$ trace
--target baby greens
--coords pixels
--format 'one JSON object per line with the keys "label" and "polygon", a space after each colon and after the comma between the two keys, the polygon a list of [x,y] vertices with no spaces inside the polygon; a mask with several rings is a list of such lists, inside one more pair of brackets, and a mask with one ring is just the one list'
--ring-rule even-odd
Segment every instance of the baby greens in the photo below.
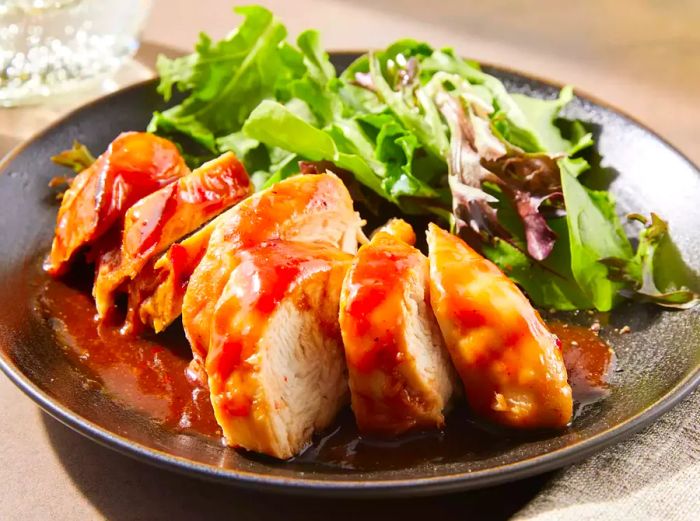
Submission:
{"label": "baby greens", "polygon": [[240,26],[219,43],[202,34],[193,54],[175,59],[159,58],[160,93],[169,101],[175,89],[183,94],[179,103],[154,115],[148,130],[175,138],[194,165],[230,149],[244,162],[259,189],[300,171],[314,162],[337,171],[350,172],[361,185],[410,214],[429,214],[444,220],[521,285],[537,306],[564,310],[590,308],[608,311],[626,297],[636,296],[665,306],[686,307],[697,303],[699,296],[685,287],[686,281],[661,276],[672,254],[658,252],[667,240],[667,225],[655,214],[642,233],[636,252],[621,225],[611,193],[588,189],[580,174],[591,168],[583,157],[594,141],[581,122],[559,120],[559,111],[574,97],[571,87],[563,88],[557,99],[545,100],[508,92],[500,80],[482,71],[478,64],[458,57],[449,49],[435,49],[422,42],[401,39],[384,50],[361,56],[338,77],[314,30],[301,33],[294,44],[288,40],[285,26],[266,8],[251,6],[234,9],[244,18]]}

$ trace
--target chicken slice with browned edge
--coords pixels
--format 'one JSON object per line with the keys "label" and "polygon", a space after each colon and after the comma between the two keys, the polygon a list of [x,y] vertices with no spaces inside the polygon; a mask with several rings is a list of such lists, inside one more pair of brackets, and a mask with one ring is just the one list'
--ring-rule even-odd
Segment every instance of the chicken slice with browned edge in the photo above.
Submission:
{"label": "chicken slice with browned edge", "polygon": [[172,142],[148,133],[127,132],[119,135],[96,161],[73,179],[69,189],[64,193],[58,214],[55,233],[50,253],[44,264],[44,270],[55,276],[64,273],[77,252],[94,243],[120,222],[129,207],[143,197],[189,173],[188,169],[176,146]]}
{"label": "chicken slice with browned edge", "polygon": [[339,316],[348,369],[353,412],[361,432],[390,436],[397,435],[412,429],[441,427],[444,423],[443,412],[452,394],[454,371],[430,306],[428,259],[414,247],[415,236],[412,228],[404,221],[394,220],[375,234],[370,242],[360,248],[344,281]]}
{"label": "chicken slice with browned edge", "polygon": [[115,293],[124,287],[125,282],[134,278],[153,257],[161,253],[173,243],[191,233],[216,216],[250,194],[252,186],[244,167],[232,153],[228,152],[218,158],[204,164],[191,173],[139,200],[126,212],[120,244],[110,251],[105,252],[100,256],[93,292],[99,317],[104,318],[113,308]]}
{"label": "chicken slice with browned edge", "polygon": [[318,242],[337,247],[351,253],[355,252],[362,223],[359,216],[353,209],[353,202],[343,182],[335,175],[328,173],[316,175],[297,175],[284,180],[265,190],[255,194],[224,214],[213,232],[209,241],[206,253],[190,278],[183,302],[182,316],[184,328],[193,351],[195,366],[204,360],[208,347],[210,330],[216,299],[221,293],[238,261],[237,251],[265,241],[280,239]]}
{"label": "chicken slice with browned edge", "polygon": [[128,308],[123,332],[129,334],[137,333],[147,326],[157,333],[161,332],[180,316],[182,309],[182,303],[188,285],[189,279],[204,255],[211,235],[220,220],[226,218],[224,213],[180,242],[173,244],[159,258],[149,262],[133,280],[128,283]]}
{"label": "chicken slice with browned edge", "polygon": [[518,428],[562,428],[570,422],[572,414],[572,398],[558,338],[549,331],[538,313],[514,283],[492,263],[478,254],[459,238],[431,224],[427,236],[429,248],[431,303],[451,356],[464,385],[467,402],[476,414],[501,425]]}
{"label": "chicken slice with browned edge", "polygon": [[[346,369],[338,320],[338,303],[343,279],[352,257],[337,248],[324,245],[283,241],[272,241],[235,251],[236,264],[216,305],[212,323],[211,340],[205,366],[215,415],[229,445],[286,459],[298,454],[310,444],[313,433],[328,426],[347,399]],[[211,295],[213,302],[220,296],[218,292]]]}

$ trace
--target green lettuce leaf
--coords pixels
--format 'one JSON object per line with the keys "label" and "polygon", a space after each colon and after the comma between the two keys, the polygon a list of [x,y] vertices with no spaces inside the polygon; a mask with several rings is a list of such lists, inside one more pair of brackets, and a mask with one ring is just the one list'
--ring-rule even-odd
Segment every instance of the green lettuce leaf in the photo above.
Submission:
{"label": "green lettuce leaf", "polygon": [[243,129],[244,133],[249,137],[272,146],[278,147],[296,154],[302,158],[313,161],[327,160],[333,162],[339,167],[353,172],[360,182],[381,195],[385,194],[380,185],[380,179],[363,158],[357,155],[340,152],[329,134],[311,125],[282,105],[276,102],[265,100],[252,112]]}
{"label": "green lettuce leaf", "polygon": [[452,49],[443,49],[433,53],[430,57],[423,61],[422,66],[425,71],[434,73],[442,71],[459,75],[472,84],[483,86],[491,95],[496,110],[492,116],[499,131],[513,145],[521,148],[526,152],[543,152],[548,151],[518,104],[499,79],[482,71],[473,63],[462,59],[456,56]]}
{"label": "green lettuce leaf", "polygon": [[513,99],[527,119],[533,131],[546,151],[553,154],[560,153],[573,154],[593,144],[592,134],[586,133],[580,123],[571,128],[574,140],[564,138],[561,131],[554,123],[563,107],[573,99],[573,88],[565,85],[556,99],[549,100],[532,97],[517,93],[512,94]]}
{"label": "green lettuce leaf", "polygon": [[680,309],[688,309],[700,303],[700,295],[697,290],[700,285],[700,277],[689,269],[682,261],[680,254],[668,234],[668,224],[653,212],[649,220],[637,214],[630,217],[645,224],[639,235],[639,241],[636,253],[633,258],[611,257],[602,259],[602,263],[608,267],[612,279],[629,284],[630,288],[626,290],[634,298],[666,307]]}
{"label": "green lettuce leaf", "polygon": [[379,97],[389,108],[410,132],[414,133],[425,149],[436,158],[445,158],[449,151],[449,143],[446,126],[443,122],[437,109],[432,101],[422,89],[415,89],[411,93],[395,91],[388,83],[381,70],[387,66],[381,63],[378,57],[370,53],[369,60],[369,73],[374,87]]}
{"label": "green lettuce leaf", "polygon": [[373,157],[386,167],[382,170],[382,187],[386,193],[390,195],[394,201],[400,202],[401,197],[411,197],[432,198],[439,197],[437,190],[422,180],[413,175],[413,160],[417,150],[420,146],[418,138],[404,127],[392,114],[386,113],[382,114],[368,114],[358,119],[361,122],[374,128]]}
{"label": "green lettuce leaf", "polygon": [[[502,239],[497,239],[495,243],[486,245],[484,249],[484,254],[520,286],[526,293],[535,306],[546,309],[552,309],[567,311],[592,307],[590,300],[583,293],[575,281],[565,272],[570,272],[570,268],[563,261],[553,261],[559,258],[558,251],[565,251],[565,245],[555,247],[545,264],[555,264],[563,270],[563,274],[555,269],[551,269],[534,260],[521,250],[516,248]],[[550,227],[555,228],[552,222]]]}
{"label": "green lettuce leaf", "polygon": [[633,254],[631,246],[625,235],[615,211],[614,201],[609,193],[587,190],[577,179],[576,174],[579,169],[566,159],[558,161],[560,167],[562,187],[566,209],[566,217],[571,258],[571,270],[574,278],[583,292],[599,311],[610,311],[620,300],[619,292],[625,285],[608,277],[608,268],[599,260],[610,257],[626,259],[631,258]]}
{"label": "green lettuce leaf", "polygon": [[[268,9],[257,6],[235,8],[244,19],[238,28],[217,43],[202,33],[193,54],[176,59],[159,58],[157,66],[161,78],[158,90],[169,101],[179,92],[181,101],[163,112],[155,112],[148,129],[176,140],[189,164],[196,166],[224,151],[233,151],[244,163],[258,190],[299,172],[299,161],[307,173],[332,169],[345,177],[358,201],[386,199],[408,214],[429,213],[475,235],[476,246],[522,287],[537,306],[564,310],[590,308],[607,311],[629,295],[667,306],[688,307],[699,301],[691,276],[672,275],[688,271],[667,233],[666,224],[655,215],[640,234],[639,247],[634,251],[620,223],[612,196],[593,181],[603,170],[594,151],[581,152],[594,143],[583,123],[560,118],[561,111],[573,98],[573,89],[565,86],[556,99],[540,99],[507,91],[504,82],[448,49],[435,49],[423,42],[407,38],[356,59],[339,77],[322,46],[317,31],[303,31],[294,43],[288,40],[286,28]],[[78,148],[64,157],[63,163],[77,169],[90,160]],[[498,233],[480,234],[474,216],[484,214]],[[477,200],[481,213],[463,214],[464,201]],[[464,117],[452,118],[453,106],[463,107]]]}
{"label": "green lettuce leaf", "polygon": [[320,37],[317,31],[310,30],[302,32],[298,37],[297,42],[305,69],[304,73],[301,78],[291,81],[288,87],[291,96],[304,101],[315,115],[321,127],[332,122],[342,111],[342,105],[338,96],[331,86],[336,78],[335,68],[330,62],[328,56],[320,45]]}
{"label": "green lettuce leaf", "polygon": [[161,77],[159,90],[168,100],[174,87],[188,94],[183,102],[162,112],[155,112],[148,127],[148,131],[168,134],[183,135],[213,153],[218,152],[216,138],[232,134],[240,130],[251,111],[265,98],[274,97],[276,84],[290,80],[294,70],[284,66],[284,54],[280,45],[286,35],[286,28],[266,9],[258,6],[236,7],[235,12],[244,16],[244,21],[229,37],[215,43],[205,34],[201,34],[194,54],[187,57],[170,60],[161,57],[158,62],[158,71]]}
{"label": "green lettuce leaf", "polygon": [[52,162],[56,164],[73,170],[76,174],[81,172],[94,163],[96,159],[85,145],[75,140],[74,140],[71,148],[63,151],[51,157]]}

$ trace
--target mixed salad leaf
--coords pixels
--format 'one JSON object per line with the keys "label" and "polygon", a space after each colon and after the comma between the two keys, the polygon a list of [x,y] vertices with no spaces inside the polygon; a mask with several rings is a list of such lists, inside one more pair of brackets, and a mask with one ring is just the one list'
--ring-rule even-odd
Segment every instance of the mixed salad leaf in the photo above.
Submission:
{"label": "mixed salad leaf", "polygon": [[96,159],[90,152],[86,146],[77,141],[74,141],[71,149],[67,149],[50,158],[54,163],[72,170],[77,174],[90,166]]}
{"label": "mixed salad leaf", "polygon": [[235,152],[252,174],[257,189],[268,186],[303,169],[328,168],[351,173],[362,188],[391,202],[407,214],[428,214],[450,223],[454,231],[465,237],[520,285],[537,306],[562,310],[594,308],[606,312],[625,299],[635,297],[669,307],[689,307],[698,303],[699,295],[688,288],[689,277],[661,282],[666,265],[681,262],[677,250],[668,247],[667,224],[654,214],[645,223],[636,250],[624,232],[611,193],[589,189],[580,174],[591,168],[585,157],[594,140],[580,121],[562,121],[559,111],[573,99],[573,89],[565,87],[556,99],[541,99],[509,92],[499,79],[482,71],[476,63],[458,57],[451,49],[435,49],[425,43],[406,39],[360,57],[338,77],[315,31],[305,31],[292,43],[283,24],[267,9],[257,6],[235,8],[243,18],[241,25],[219,43],[202,34],[193,54],[175,59],[158,58],[159,91],[167,101],[179,90],[182,101],[154,115],[148,129],[176,140],[194,166],[227,150]]}

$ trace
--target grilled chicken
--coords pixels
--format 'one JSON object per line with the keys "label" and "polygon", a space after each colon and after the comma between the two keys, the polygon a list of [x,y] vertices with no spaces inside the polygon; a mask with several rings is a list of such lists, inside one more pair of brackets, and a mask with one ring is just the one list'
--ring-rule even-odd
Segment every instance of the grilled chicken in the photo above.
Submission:
{"label": "grilled chicken", "polygon": [[396,435],[415,428],[441,427],[444,423],[443,411],[452,393],[453,369],[429,303],[429,272],[428,259],[414,247],[415,237],[413,230],[405,221],[395,220],[374,235],[371,242],[361,247],[344,281],[339,316],[348,368],[353,411],[361,432],[385,435]]}
{"label": "grilled chicken", "polygon": [[157,333],[162,331],[181,315],[182,309],[182,302],[191,276],[204,255],[211,235],[218,223],[225,218],[225,213],[183,240],[170,246],[167,251],[156,260],[149,263],[128,285],[128,308],[124,332],[132,334],[147,326]]}
{"label": "grilled chicken", "polygon": [[[235,266],[215,307],[206,370],[215,415],[229,445],[267,454],[280,459],[287,459],[301,452],[310,442],[313,433],[328,426],[347,399],[346,371],[338,320],[338,302],[343,278],[352,257],[336,248],[324,245],[283,241],[270,241],[233,252]],[[216,301],[218,292],[211,296]]]}
{"label": "grilled chicken", "polygon": [[128,208],[141,198],[171,183],[189,172],[176,146],[168,140],[146,133],[127,132],[119,135],[93,164],[75,177],[69,189],[65,192],[58,214],[55,233],[50,254],[44,264],[44,269],[55,277],[65,272],[70,262],[78,251],[94,243],[110,231],[123,217]]}
{"label": "grilled chicken", "polygon": [[493,264],[479,255],[457,237],[431,224],[428,233],[431,303],[450,353],[464,386],[467,400],[472,410],[477,414],[502,425],[519,428],[554,428],[566,426],[572,418],[572,393],[567,381],[567,375],[557,337],[548,331],[540,316],[515,284]]}
{"label": "grilled chicken", "polygon": [[270,188],[255,194],[224,214],[211,236],[206,253],[191,277],[184,297],[182,313],[183,325],[193,351],[195,365],[204,360],[208,347],[211,322],[216,302],[238,261],[237,251],[270,240],[280,239],[322,243],[340,248],[352,254],[356,251],[357,239],[362,224],[358,214],[354,212],[352,199],[342,181],[333,174],[298,175],[282,181]]}
{"label": "grilled chicken", "polygon": [[208,221],[250,194],[251,185],[244,167],[231,152],[204,164],[193,172],[139,200],[126,212],[120,244],[100,257],[93,292],[99,317],[104,318],[113,307],[115,293],[129,280],[133,279],[153,257],[161,253],[174,242],[193,232]]}

